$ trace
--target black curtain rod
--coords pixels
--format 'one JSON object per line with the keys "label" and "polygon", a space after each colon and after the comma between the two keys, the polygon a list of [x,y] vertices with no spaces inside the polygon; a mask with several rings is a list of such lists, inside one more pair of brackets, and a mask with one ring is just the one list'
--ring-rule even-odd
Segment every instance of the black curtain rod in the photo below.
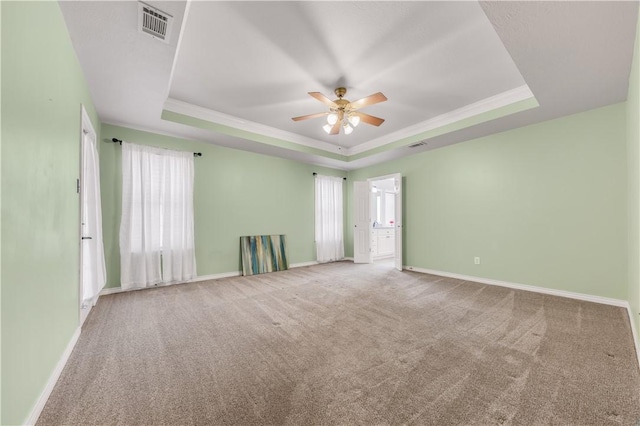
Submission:
{"label": "black curtain rod", "polygon": [[[318,174],[315,172],[312,173],[314,177],[315,176]],[[345,177],[343,177],[343,180],[347,180],[347,178]]]}
{"label": "black curtain rod", "polygon": [[[118,144],[122,145],[122,140],[120,140],[116,138],[112,138],[112,142],[115,143],[120,143]],[[194,157],[201,157],[202,155],[203,154],[199,152],[195,152],[193,153]]]}

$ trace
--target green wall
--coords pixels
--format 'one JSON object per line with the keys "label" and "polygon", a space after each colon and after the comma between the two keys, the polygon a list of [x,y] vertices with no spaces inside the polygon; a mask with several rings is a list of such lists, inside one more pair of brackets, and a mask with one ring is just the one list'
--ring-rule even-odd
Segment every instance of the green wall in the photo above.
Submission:
{"label": "green wall", "polygon": [[3,2],[1,6],[2,96],[1,162],[2,208],[1,214],[2,282],[1,317],[2,345],[2,415],[0,423],[4,425],[20,424],[26,421],[78,325],[79,200],[76,191],[79,163],[81,102],[87,109],[98,133],[100,128],[83,75],[70,41],[62,14],[56,2]]}
{"label": "green wall", "polygon": [[[404,265],[619,299],[627,299],[625,104],[618,104],[422,153],[349,173],[349,182],[399,172],[403,174],[404,198]],[[353,236],[350,231],[347,236],[347,255],[353,254]],[[481,257],[481,265],[474,265],[474,256]],[[347,218],[351,230],[351,211]]]}
{"label": "green wall", "polygon": [[[78,325],[79,206],[75,186],[79,165],[80,104],[84,104],[100,137],[103,222],[109,287],[119,286],[120,146],[104,141],[114,137],[137,143],[204,153],[196,161],[195,206],[197,267],[200,276],[240,270],[238,236],[251,234],[282,233],[289,235],[290,262],[297,263],[315,260],[313,221],[313,172],[344,176],[343,172],[276,158],[108,125],[100,125],[57,2],[2,2],[0,6],[2,60],[0,66],[2,98],[1,105],[0,187],[2,196],[0,225],[1,343],[0,424],[24,424]],[[404,264],[419,267],[628,300],[637,315],[640,308],[640,113],[639,42],[637,38],[627,103],[606,107],[450,146],[349,173],[346,199],[350,199],[353,181],[398,172],[404,175]],[[351,206],[346,202],[346,255],[352,255]],[[481,256],[482,265],[473,265],[473,256]]]}
{"label": "green wall", "polygon": [[640,222],[640,100],[640,70],[639,66],[640,56],[640,33],[637,32],[633,55],[632,69],[630,74],[627,104],[627,150],[628,172],[628,219],[628,300],[635,319],[636,329],[640,332]]}
{"label": "green wall", "polygon": [[345,172],[213,145],[103,124],[101,150],[101,185],[103,209],[103,229],[107,276],[107,287],[120,287],[119,234],[121,207],[121,146],[108,141],[113,137],[134,143],[187,151],[202,152],[203,156],[195,159],[194,203],[197,271],[199,276],[230,272],[241,270],[240,260],[239,237],[245,235],[286,234],[290,263],[315,261],[314,228],[314,171],[323,174],[337,176],[347,176]]}
{"label": "green wall", "polygon": [[[0,425],[2,421],[2,366],[2,317],[1,312],[2,300],[1,296],[2,292],[2,250],[1,252],[2,245],[1,243],[2,239],[2,222],[0,219]],[[1,147],[2,137],[2,108],[1,95],[0,98],[0,188],[1,190],[2,174],[2,151]],[[2,56],[0,53],[0,83],[2,80]],[[2,45],[2,32],[0,26],[0,49]],[[0,25],[2,21],[2,8],[0,4]],[[0,213],[2,210],[2,202],[1,191],[0,194]],[[1,82],[0,84],[0,95],[1,93]]]}

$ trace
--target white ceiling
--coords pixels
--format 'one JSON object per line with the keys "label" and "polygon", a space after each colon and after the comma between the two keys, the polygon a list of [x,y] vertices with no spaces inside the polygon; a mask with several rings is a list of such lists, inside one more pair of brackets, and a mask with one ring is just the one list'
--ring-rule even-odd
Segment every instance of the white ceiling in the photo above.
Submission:
{"label": "white ceiling", "polygon": [[[314,139],[349,148],[524,85],[524,81],[479,4],[475,2],[376,2],[196,2],[191,4],[182,37],[170,90],[170,98]],[[306,94],[311,91],[320,91],[335,100],[333,90],[340,85],[348,88],[346,99],[356,100],[381,90],[390,101],[368,107],[362,111],[387,120],[378,128],[364,124],[351,134],[327,135],[321,128],[327,122],[322,118],[294,123],[290,117],[326,111],[327,107]]]}
{"label": "white ceiling", "polygon": [[[568,114],[626,100],[638,5],[634,2],[365,2],[148,2],[175,17],[172,40],[167,45],[137,31],[137,2],[94,1],[90,2],[59,2],[100,118],[104,122],[343,169],[352,169]],[[318,90],[333,99],[332,91],[338,84],[348,87],[347,99],[354,100],[381,90],[390,100],[362,111],[387,119],[379,128],[362,124],[350,135],[328,136],[321,130],[322,118],[294,123],[290,117],[324,111],[324,106],[305,93]],[[409,150],[410,139],[431,130],[533,97],[541,106],[488,121],[479,118],[476,125],[454,127],[428,137],[426,146]],[[182,119],[160,118],[163,110],[201,119],[196,123]],[[119,135],[102,135],[107,139]]]}

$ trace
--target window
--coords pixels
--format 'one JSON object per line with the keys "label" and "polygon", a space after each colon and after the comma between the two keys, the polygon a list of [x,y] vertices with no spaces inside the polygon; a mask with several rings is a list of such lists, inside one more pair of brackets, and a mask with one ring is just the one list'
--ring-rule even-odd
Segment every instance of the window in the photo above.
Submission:
{"label": "window", "polygon": [[318,262],[327,262],[339,260],[344,258],[343,223],[343,178],[317,175],[315,181],[315,234],[317,257]]}
{"label": "window", "polygon": [[139,288],[164,283],[183,282],[196,277],[193,219],[193,182],[194,174],[193,153],[182,152],[131,144],[123,141],[122,148],[123,197],[120,236],[121,268],[121,284],[123,288]]}

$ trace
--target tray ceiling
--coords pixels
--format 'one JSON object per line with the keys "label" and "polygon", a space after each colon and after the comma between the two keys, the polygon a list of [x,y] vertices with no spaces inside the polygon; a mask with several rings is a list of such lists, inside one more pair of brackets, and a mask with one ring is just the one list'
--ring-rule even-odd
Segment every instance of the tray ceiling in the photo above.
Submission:
{"label": "tray ceiling", "polygon": [[[137,1],[59,2],[102,122],[345,169],[352,169],[559,116],[624,100],[626,96],[638,5],[634,2],[369,2],[365,1],[321,2],[199,2],[146,2],[174,16],[173,38],[165,44],[137,31]],[[290,117],[326,111],[326,107],[306,94],[318,90],[334,100],[333,88],[347,86],[347,98],[353,101],[381,90],[389,100],[362,110],[386,120],[379,128],[361,124],[349,135],[328,136],[322,129],[323,118],[294,123]],[[429,143],[413,150],[406,147],[423,139]]]}

